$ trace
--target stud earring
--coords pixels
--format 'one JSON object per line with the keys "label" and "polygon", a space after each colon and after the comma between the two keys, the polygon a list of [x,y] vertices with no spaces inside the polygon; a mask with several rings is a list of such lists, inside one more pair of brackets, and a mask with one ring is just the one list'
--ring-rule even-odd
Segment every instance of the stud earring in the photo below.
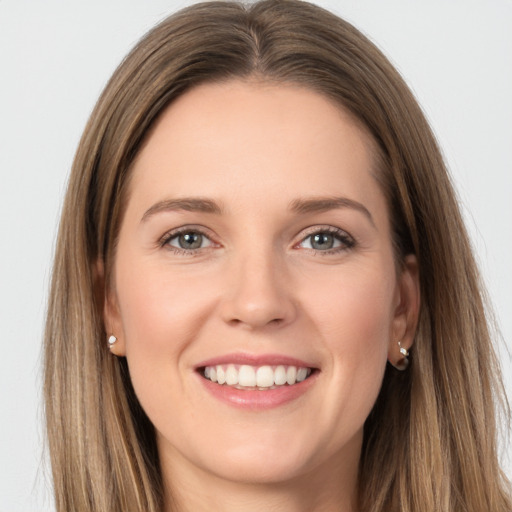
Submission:
{"label": "stud earring", "polygon": [[117,339],[114,335],[110,335],[108,339],[108,342],[109,348],[113,346],[117,341]]}
{"label": "stud earring", "polygon": [[406,348],[401,346],[401,342],[397,341],[400,353],[403,357],[399,360],[397,362],[394,366],[399,370],[402,371],[406,369],[408,367],[409,363],[409,352]]}

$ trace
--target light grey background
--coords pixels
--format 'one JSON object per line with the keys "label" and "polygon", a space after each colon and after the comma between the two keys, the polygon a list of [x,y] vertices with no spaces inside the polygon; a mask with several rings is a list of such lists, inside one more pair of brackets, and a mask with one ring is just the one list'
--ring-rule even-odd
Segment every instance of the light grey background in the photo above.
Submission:
{"label": "light grey background", "polygon": [[[118,62],[146,30],[166,15],[191,2],[167,0],[72,0],[0,0],[0,216],[1,236],[0,271],[0,512],[52,511],[49,485],[44,477],[41,393],[40,346],[52,251],[60,206],[68,172],[79,137],[96,99]],[[512,346],[512,113],[512,0],[431,0],[421,3],[408,0],[316,0],[320,4],[347,18],[376,42],[398,67],[422,104],[441,143],[452,172],[485,279],[491,295],[506,344]],[[501,352],[509,395],[512,389],[511,358]],[[511,448],[503,446],[506,471],[512,477]]]}

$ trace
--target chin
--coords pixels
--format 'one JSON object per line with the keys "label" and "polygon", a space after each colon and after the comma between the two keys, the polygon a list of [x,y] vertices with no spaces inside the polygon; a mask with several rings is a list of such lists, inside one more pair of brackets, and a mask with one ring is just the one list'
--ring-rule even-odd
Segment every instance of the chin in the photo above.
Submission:
{"label": "chin", "polygon": [[278,450],[268,451],[259,449],[242,451],[243,449],[238,453],[232,453],[223,458],[222,462],[216,464],[209,470],[222,479],[234,482],[249,484],[281,484],[292,480],[306,473],[308,469],[308,463],[299,455],[294,456],[291,454],[282,450]]}
{"label": "chin", "polygon": [[159,439],[159,451],[163,456],[172,458],[172,464],[186,461],[189,468],[200,468],[209,475],[226,481],[250,484],[277,484],[292,480],[308,472],[313,459],[318,456],[319,451],[310,436],[296,435],[289,431],[268,427],[262,431],[244,427],[240,433],[226,428],[222,433],[211,431],[194,436],[195,442],[170,443],[162,438]]}

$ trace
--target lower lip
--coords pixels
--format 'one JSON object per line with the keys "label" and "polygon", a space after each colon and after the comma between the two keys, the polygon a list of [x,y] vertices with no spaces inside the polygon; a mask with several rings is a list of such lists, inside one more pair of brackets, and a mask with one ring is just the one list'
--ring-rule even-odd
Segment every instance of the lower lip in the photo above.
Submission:
{"label": "lower lip", "polygon": [[278,387],[274,389],[262,390],[242,390],[226,385],[220,385],[209,380],[197,374],[206,390],[219,400],[235,407],[252,410],[262,410],[275,408],[284,405],[297,399],[303,395],[309,390],[316,380],[319,372],[315,372],[302,382],[291,385],[286,385]]}

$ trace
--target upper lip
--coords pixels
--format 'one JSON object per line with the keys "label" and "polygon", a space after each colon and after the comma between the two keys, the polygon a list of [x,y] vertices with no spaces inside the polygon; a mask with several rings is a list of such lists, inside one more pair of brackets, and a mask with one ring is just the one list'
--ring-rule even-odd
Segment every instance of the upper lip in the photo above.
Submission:
{"label": "upper lip", "polygon": [[315,368],[315,366],[308,362],[292,357],[280,354],[259,354],[237,353],[230,354],[226,354],[208,359],[197,364],[195,368],[203,368],[209,366],[213,366],[227,364],[244,365],[248,365],[257,367],[262,366],[276,366],[280,365],[301,367],[306,368]]}

